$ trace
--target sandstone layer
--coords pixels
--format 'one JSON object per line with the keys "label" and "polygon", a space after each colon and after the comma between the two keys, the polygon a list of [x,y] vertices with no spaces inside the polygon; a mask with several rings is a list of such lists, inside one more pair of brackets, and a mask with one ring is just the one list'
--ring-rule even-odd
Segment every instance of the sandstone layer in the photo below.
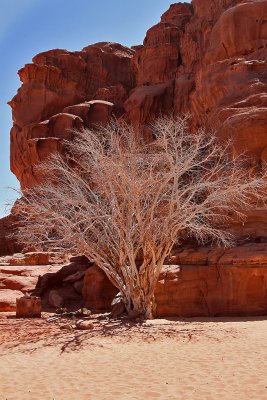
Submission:
{"label": "sandstone layer", "polygon": [[52,310],[54,311],[61,306],[78,309],[82,306],[83,302],[82,296],[83,280],[85,272],[90,265],[87,259],[85,260],[81,257],[71,258],[70,262],[54,253],[33,252],[27,253],[19,253],[8,256],[0,257],[0,312],[11,311],[16,311],[16,299],[20,298],[24,295],[32,294],[36,296],[40,296],[42,300],[42,311]]}
{"label": "sandstone layer", "polygon": [[[197,248],[189,248],[175,252],[169,260],[170,265],[165,265],[160,275],[155,293],[156,305],[156,316],[161,317],[235,316],[254,315],[267,315],[267,249],[265,244],[257,244],[253,243],[226,250],[222,249],[205,247]],[[25,253],[0,258],[0,311],[16,311],[16,299],[30,293],[42,297],[42,311],[54,311],[58,308],[63,307],[74,310],[84,306],[93,311],[111,309],[111,303],[118,291],[99,268],[91,264],[87,260],[80,257],[71,258],[70,263],[60,259],[53,253]]]}
{"label": "sandstone layer", "polygon": [[[169,317],[228,316],[267,315],[267,247],[261,244],[253,245],[249,244],[228,250],[207,248],[190,248],[173,255],[171,259],[172,265],[165,265],[159,279],[155,292],[156,306],[156,316],[161,317]],[[110,309],[112,300],[118,291],[109,281],[103,272],[96,267],[89,268],[85,275],[83,291],[84,303],[89,309]]]}

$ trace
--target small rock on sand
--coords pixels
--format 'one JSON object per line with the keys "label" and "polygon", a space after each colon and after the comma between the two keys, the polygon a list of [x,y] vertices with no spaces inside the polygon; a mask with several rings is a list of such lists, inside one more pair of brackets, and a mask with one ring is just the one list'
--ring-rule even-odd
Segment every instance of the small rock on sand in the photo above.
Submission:
{"label": "small rock on sand", "polygon": [[89,321],[79,320],[76,323],[76,328],[80,330],[90,330],[94,328],[94,327],[93,323]]}

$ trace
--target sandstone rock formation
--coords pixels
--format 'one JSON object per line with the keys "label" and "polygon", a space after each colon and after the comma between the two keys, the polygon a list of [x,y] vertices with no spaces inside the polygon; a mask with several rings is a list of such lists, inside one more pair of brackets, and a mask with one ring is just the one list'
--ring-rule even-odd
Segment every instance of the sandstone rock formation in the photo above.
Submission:
{"label": "sandstone rock formation", "polygon": [[[182,317],[217,316],[267,315],[267,250],[266,245],[258,244],[249,244],[228,250],[213,248],[189,248],[173,255],[171,261],[174,265],[165,265],[159,279],[155,293],[155,297],[157,306],[155,314],[159,317],[166,317],[175,316]],[[93,309],[110,309],[111,302],[118,291],[109,281],[102,271],[95,267],[87,270],[85,277],[83,294],[86,307]]]}
{"label": "sandstone rock formation", "polygon": [[[174,252],[169,261],[172,265],[165,265],[159,279],[155,294],[157,306],[156,315],[160,317],[180,316],[178,317],[263,315],[267,314],[267,249],[265,244],[252,243],[226,250],[222,249],[205,247],[199,248],[188,248]],[[0,262],[0,311],[16,311],[16,299],[30,292],[41,297],[43,310],[54,310],[60,306],[66,306],[71,309],[78,309],[83,305],[92,310],[110,310],[112,300],[119,291],[110,282],[104,273],[86,260],[75,259],[69,264],[63,263],[52,255],[45,254],[50,264],[45,266],[37,253],[26,253],[23,264],[29,261],[32,265],[21,265],[23,257],[21,254],[10,257],[1,257]],[[83,291],[77,292],[74,285],[80,282]]]}
{"label": "sandstone rock formation", "polygon": [[0,311],[16,311],[16,298],[20,297],[34,290],[38,281],[39,276],[46,274],[49,270],[50,273],[58,271],[61,267],[59,265],[59,260],[51,254],[47,253],[27,253],[23,254],[19,253],[11,256],[0,257]]}
{"label": "sandstone rock formation", "polygon": [[[88,260],[81,257],[77,257],[70,260],[58,257],[57,253],[42,253],[31,252],[27,253],[20,253],[10,256],[0,257],[0,312],[7,311],[16,311],[16,299],[30,293],[42,297],[42,302],[43,310],[58,307],[61,305],[80,308],[83,302],[81,293],[82,287],[77,292],[76,288],[77,284],[83,286],[83,281],[84,273],[91,265]],[[62,298],[62,304],[58,305],[53,301],[57,297]]]}
{"label": "sandstone rock formation", "polygon": [[16,221],[13,215],[12,214],[10,215],[0,219],[0,256],[3,256],[11,254],[18,252],[22,250],[22,246],[17,243],[16,242],[14,238],[14,234],[16,231]]}
{"label": "sandstone rock formation", "polygon": [[15,97],[10,102],[14,123],[11,132],[11,169],[18,178],[23,188],[28,187],[38,182],[42,179],[34,168],[37,163],[44,160],[52,151],[63,151],[62,140],[70,140],[72,136],[71,129],[80,129],[98,122],[106,122],[111,112],[111,108],[115,103],[115,111],[119,115],[128,92],[134,87],[135,77],[131,65],[131,57],[135,51],[114,43],[97,43],[97,44],[89,46],[78,52],[70,52],[58,49],[45,52],[33,57],[33,64],[28,64],[18,72],[22,85]]}
{"label": "sandstone rock formation", "polygon": [[[108,280],[104,272],[94,265],[93,267],[87,270],[84,278],[84,282],[82,294],[83,296],[85,306],[90,309],[99,310],[111,310],[111,303],[113,299],[118,292],[117,288]],[[90,304],[90,307],[87,305]]]}
{"label": "sandstone rock formation", "polygon": [[[149,29],[142,45],[134,46],[130,49],[114,43],[99,43],[86,47],[81,51],[51,50],[34,57],[32,62],[18,72],[23,85],[11,102],[14,123],[11,132],[11,168],[20,181],[22,188],[30,187],[44,179],[35,166],[56,150],[64,153],[64,140],[72,140],[72,130],[90,127],[99,122],[106,123],[112,114],[142,126],[145,135],[149,123],[160,114],[177,113],[188,113],[192,114],[191,128],[196,129],[202,125],[215,130],[221,139],[232,138],[235,152],[248,151],[251,157],[251,168],[257,167],[267,160],[267,0],[192,0],[192,4],[184,3],[173,4],[156,25]],[[157,289],[158,315],[179,315],[184,316],[201,315],[260,314],[267,312],[266,285],[267,268],[265,251],[267,218],[266,210],[254,209],[243,226],[234,223],[229,229],[248,244],[224,253],[207,249],[193,250],[185,255],[181,254],[170,261],[180,266],[167,269],[162,273]],[[93,266],[86,273],[84,286],[76,284],[90,308],[107,308],[116,291]],[[2,253],[12,250],[12,243],[1,241]],[[22,286],[17,282],[13,287],[21,290]]]}
{"label": "sandstone rock formation", "polygon": [[114,43],[98,43],[75,52],[57,49],[48,51],[35,56],[32,64],[28,64],[18,72],[23,85],[11,102],[14,123],[11,133],[11,168],[20,181],[23,188],[28,187],[43,179],[34,166],[54,151],[64,151],[62,139],[72,140],[71,129],[80,129],[98,122],[107,122],[111,112],[118,116],[123,115],[128,121],[145,126],[161,113],[192,113],[192,128],[205,125],[216,130],[221,138],[233,137],[236,151],[248,150],[252,156],[252,164],[258,164],[267,158],[266,111],[267,51],[265,47],[267,42],[267,22],[264,16],[267,12],[267,0],[192,0],[192,4],[184,3],[173,4],[163,15],[160,22],[148,30],[143,44],[130,49]]}
{"label": "sandstone rock formation", "polygon": [[[36,166],[54,151],[64,152],[64,140],[72,140],[72,129],[81,129],[99,122],[106,123],[112,114],[123,117],[130,122],[141,124],[146,135],[148,124],[161,113],[192,113],[192,129],[202,125],[214,129],[222,139],[233,137],[235,151],[248,151],[251,156],[251,168],[258,166],[267,159],[267,52],[266,48],[267,38],[267,0],[193,0],[192,4],[184,3],[173,4],[162,16],[160,22],[148,30],[143,44],[130,49],[115,43],[98,43],[75,52],[57,49],[48,51],[35,56],[32,64],[28,64],[18,72],[23,84],[11,102],[14,125],[11,131],[11,168],[18,178],[23,188],[29,187],[45,179]],[[258,236],[258,224],[267,225],[266,212],[257,210],[249,216],[250,235]],[[244,228],[232,227],[239,236],[247,235]]]}

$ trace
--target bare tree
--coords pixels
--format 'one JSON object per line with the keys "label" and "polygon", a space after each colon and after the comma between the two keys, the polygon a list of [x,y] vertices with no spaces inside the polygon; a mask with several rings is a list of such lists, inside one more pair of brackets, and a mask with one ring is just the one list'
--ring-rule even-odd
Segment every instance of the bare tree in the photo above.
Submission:
{"label": "bare tree", "polygon": [[202,243],[207,240],[226,246],[231,245],[232,236],[222,227],[233,219],[243,219],[245,210],[253,203],[264,200],[265,172],[249,177],[243,156],[232,158],[229,145],[219,144],[215,137],[201,130],[193,134],[187,129],[187,118],[160,118],[152,128],[154,140],[146,144],[137,129],[126,124],[113,122],[106,127],[75,133],[75,139],[67,145],[65,156],[55,155],[39,167],[48,177],[44,183],[24,192],[14,211],[22,220],[18,238],[27,246],[37,245],[43,249],[56,248],[78,254],[83,254],[102,269],[121,293],[128,313],[149,318],[153,317],[154,291],[164,262],[175,244],[181,244],[184,239],[192,237]]}

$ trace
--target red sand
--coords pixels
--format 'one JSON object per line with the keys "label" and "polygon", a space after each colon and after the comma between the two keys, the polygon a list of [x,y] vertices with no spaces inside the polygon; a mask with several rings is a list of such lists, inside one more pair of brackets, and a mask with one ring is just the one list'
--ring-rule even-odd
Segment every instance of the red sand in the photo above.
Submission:
{"label": "red sand", "polygon": [[89,331],[67,330],[59,328],[63,321],[49,323],[43,318],[39,320],[22,320],[7,317],[3,313],[0,319],[0,346],[1,350],[0,367],[0,399],[6,400],[88,400],[92,399],[107,400],[157,399],[168,400],[197,400],[267,399],[267,320],[263,318],[198,320],[156,320],[136,325],[128,321],[110,321],[103,317],[92,318],[95,328]]}

